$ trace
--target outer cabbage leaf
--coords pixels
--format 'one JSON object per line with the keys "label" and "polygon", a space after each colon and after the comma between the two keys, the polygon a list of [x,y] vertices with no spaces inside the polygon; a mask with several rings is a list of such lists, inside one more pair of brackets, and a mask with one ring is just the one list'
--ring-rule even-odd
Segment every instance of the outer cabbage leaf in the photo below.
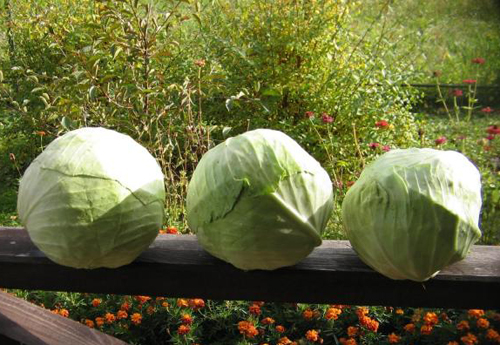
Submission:
{"label": "outer cabbage leaf", "polygon": [[130,263],[155,239],[162,224],[165,193],[163,175],[156,161],[146,149],[127,136],[113,131],[101,128],[84,128],[67,133],[53,141],[30,165],[21,180],[18,199],[18,209],[20,218],[35,245],[53,261],[62,265],[79,268],[116,267]]}
{"label": "outer cabbage leaf", "polygon": [[410,149],[406,150],[393,150],[380,157],[364,170],[359,179],[347,193],[342,206],[344,228],[354,249],[364,262],[382,274],[393,279],[408,279],[416,281],[425,281],[437,274],[444,267],[465,258],[471,246],[481,235],[478,225],[481,205],[481,188],[480,175],[476,167],[464,156],[458,152],[427,149]]}
{"label": "outer cabbage leaf", "polygon": [[292,265],[303,259],[317,246],[321,244],[321,233],[325,227],[333,208],[333,189],[328,175],[318,162],[305,151],[292,139],[279,131],[259,129],[229,139],[212,149],[204,155],[194,173],[189,185],[187,199],[187,219],[189,227],[194,230],[201,245],[211,254],[243,270],[262,269],[270,270]]}

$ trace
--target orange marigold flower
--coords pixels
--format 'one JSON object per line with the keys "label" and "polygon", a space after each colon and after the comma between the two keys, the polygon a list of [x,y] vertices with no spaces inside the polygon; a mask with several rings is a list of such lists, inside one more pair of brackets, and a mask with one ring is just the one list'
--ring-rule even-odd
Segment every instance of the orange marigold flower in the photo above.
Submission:
{"label": "orange marigold flower", "polygon": [[123,304],[122,302],[120,309],[125,311],[129,311],[130,307],[130,304],[128,302],[124,302]]}
{"label": "orange marigold flower", "polygon": [[45,136],[48,134],[44,131],[36,131],[35,133],[40,136]]}
{"label": "orange marigold flower", "polygon": [[259,332],[255,326],[251,325],[245,333],[245,337],[250,338],[254,338],[259,335]]}
{"label": "orange marigold flower", "polygon": [[110,324],[114,322],[116,319],[115,315],[111,313],[110,314],[109,312],[105,314],[105,317],[106,323]]}
{"label": "orange marigold flower", "polygon": [[205,301],[202,299],[197,298],[193,299],[190,299],[188,303],[191,308],[195,310],[201,309],[201,308],[205,307]]}
{"label": "orange marigold flower", "polygon": [[131,320],[135,325],[139,325],[141,323],[142,319],[142,315],[138,313],[133,313],[131,316]]}
{"label": "orange marigold flower", "polygon": [[356,337],[359,331],[359,329],[358,327],[350,326],[347,328],[347,332],[348,336],[352,338],[352,337]]}
{"label": "orange marigold flower", "polygon": [[279,333],[284,333],[285,331],[285,327],[281,325],[277,325],[275,328],[275,330]]}
{"label": "orange marigold flower", "polygon": [[459,331],[468,330],[470,329],[470,326],[468,321],[464,320],[460,321],[457,325],[458,326],[456,326]]}
{"label": "orange marigold flower", "polygon": [[59,310],[58,309],[54,309],[50,311],[52,312],[51,313],[55,314],[59,314]]}
{"label": "orange marigold flower", "polygon": [[147,310],[146,311],[148,315],[150,315],[154,314],[155,310],[154,306],[148,306]]}
{"label": "orange marigold flower", "polygon": [[168,308],[170,305],[168,302],[164,301],[163,303],[162,301],[162,307]]}
{"label": "orange marigold flower", "polygon": [[346,338],[340,338],[339,340],[340,344],[345,345],[357,345],[357,343],[355,339],[353,338],[344,339]]}
{"label": "orange marigold flower", "polygon": [[96,317],[95,320],[97,326],[100,327],[105,324],[103,323],[105,322],[103,317]]}
{"label": "orange marigold flower", "polygon": [[469,317],[475,318],[477,319],[483,316],[484,316],[485,313],[484,310],[480,309],[471,309],[467,311],[469,312],[468,313]]}
{"label": "orange marigold flower", "polygon": [[141,305],[145,303],[150,300],[151,300],[151,297],[147,296],[135,296],[135,298]]}
{"label": "orange marigold flower", "polygon": [[242,334],[246,337],[251,338],[253,338],[259,334],[258,330],[256,328],[253,324],[248,321],[240,321],[238,324],[238,328],[241,334]]}
{"label": "orange marigold flower", "polygon": [[129,318],[128,317],[128,313],[124,310],[119,310],[117,313],[116,317],[118,320],[123,319]]}
{"label": "orange marigold flower", "polygon": [[356,314],[358,317],[360,319],[368,314],[369,310],[368,308],[364,307],[358,307],[356,311]]}
{"label": "orange marigold flower", "polygon": [[489,321],[485,318],[479,318],[476,323],[479,328],[488,329],[490,325]]}
{"label": "orange marigold flower", "polygon": [[181,323],[188,325],[191,325],[193,323],[193,319],[191,315],[187,314],[183,314],[181,317]]}
{"label": "orange marigold flower", "polygon": [[279,339],[277,345],[291,345],[292,343],[292,341],[287,337],[283,337]]}
{"label": "orange marigold flower", "polygon": [[94,328],[95,326],[94,321],[89,319],[87,319],[86,318],[85,323],[89,328]]}
{"label": "orange marigold flower", "polygon": [[92,303],[93,308],[94,307],[98,307],[101,304],[102,300],[100,299],[94,298],[91,303]]}
{"label": "orange marigold flower", "polygon": [[267,325],[275,323],[275,320],[269,317],[267,317],[261,320],[261,322],[262,324]]}
{"label": "orange marigold flower", "polygon": [[334,304],[330,304],[329,307],[332,308],[342,309],[350,307],[348,306],[350,305]]}
{"label": "orange marigold flower", "polygon": [[404,310],[400,308],[396,309],[395,313],[398,315],[402,315],[404,314]]}
{"label": "orange marigold flower", "polygon": [[190,327],[188,325],[184,325],[184,324],[178,327],[177,333],[180,335],[184,335],[190,332]]}
{"label": "orange marigold flower", "polygon": [[486,333],[486,338],[489,340],[494,341],[492,340],[497,340],[497,342],[500,342],[500,335],[496,330],[492,329],[488,329]]}
{"label": "orange marigold flower", "polygon": [[59,315],[63,316],[64,317],[69,317],[69,311],[66,309],[60,309],[59,311]]}
{"label": "orange marigold flower", "polygon": [[342,312],[342,310],[338,308],[332,307],[330,308],[328,308],[326,314],[325,313],[325,318],[329,320],[337,320],[339,316]]}
{"label": "orange marigold flower", "polygon": [[253,304],[250,306],[249,307],[249,313],[253,315],[258,316],[261,314],[261,309],[259,305]]}
{"label": "orange marigold flower", "polygon": [[471,345],[478,344],[478,340],[476,336],[471,333],[468,333],[468,334],[460,338],[464,345]]}
{"label": "orange marigold flower", "polygon": [[308,308],[309,309],[304,310],[304,313],[303,311],[302,315],[305,320],[311,320],[313,318],[314,314],[312,310]]}
{"label": "orange marigold flower", "polygon": [[242,321],[238,322],[238,330],[241,332],[239,333],[244,333],[252,324],[248,321]]}
{"label": "orange marigold flower", "polygon": [[424,319],[425,324],[433,326],[437,324],[439,320],[437,315],[433,312],[427,312],[424,317],[423,319]]}
{"label": "orange marigold flower", "polygon": [[411,323],[404,325],[404,330],[409,333],[413,333],[414,332],[416,328],[415,324]]}
{"label": "orange marigold flower", "polygon": [[425,324],[421,326],[420,333],[423,335],[427,335],[431,334],[431,333],[433,329],[433,327],[434,326]]}
{"label": "orange marigold flower", "polygon": [[166,233],[169,234],[177,234],[179,233],[178,229],[174,226],[169,226],[168,228],[167,226]]}
{"label": "orange marigold flower", "polygon": [[306,333],[306,339],[309,341],[313,342],[317,342],[319,339],[319,333],[315,330],[308,330]]}
{"label": "orange marigold flower", "polygon": [[460,344],[456,341],[451,341],[446,344],[448,345],[458,345]]}
{"label": "orange marigold flower", "polygon": [[388,341],[390,344],[394,344],[399,343],[399,342],[401,339],[402,338],[394,333],[392,333],[388,335]]}
{"label": "orange marigold flower", "polygon": [[189,307],[189,304],[187,300],[185,299],[180,298],[178,299],[177,300],[177,306],[180,307]]}
{"label": "orange marigold flower", "polygon": [[377,332],[378,331],[379,323],[378,321],[371,319],[368,325],[367,326],[368,329],[373,332]]}

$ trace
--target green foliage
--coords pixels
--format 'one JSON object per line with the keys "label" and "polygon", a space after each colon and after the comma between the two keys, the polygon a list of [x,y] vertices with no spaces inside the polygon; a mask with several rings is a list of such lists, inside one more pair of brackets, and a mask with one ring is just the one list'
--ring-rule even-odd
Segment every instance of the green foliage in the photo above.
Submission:
{"label": "green foliage", "polygon": [[[414,73],[399,53],[393,56],[393,63],[386,65],[383,57],[394,49],[387,31],[381,32],[375,41],[351,30],[349,12],[355,10],[354,5],[338,1],[205,1],[201,2],[169,1],[160,3],[133,1],[85,1],[77,6],[75,0],[61,1],[51,5],[29,0],[10,5],[12,15],[5,15],[3,19],[10,27],[14,45],[3,47],[9,51],[0,62],[5,81],[0,91],[2,133],[8,142],[17,137],[20,145],[3,148],[15,154],[21,173],[46,144],[65,131],[84,126],[104,126],[129,134],[150,150],[161,164],[166,177],[167,197],[167,214],[172,222],[184,220],[184,205],[187,183],[201,155],[233,128],[231,136],[250,128],[267,127],[279,129],[289,134],[324,165],[336,180],[353,180],[364,166],[369,150],[368,145],[377,132],[374,123],[381,119],[389,120],[395,127],[384,135],[384,145],[409,146],[414,141],[413,120],[408,108],[417,98],[412,90],[399,85]],[[304,114],[313,111],[318,119],[310,121]]]}
{"label": "green foliage", "polygon": [[493,344],[497,341],[488,329],[500,329],[499,314],[492,310],[457,310],[383,307],[361,307],[342,305],[330,305],[233,301],[221,301],[141,296],[127,296],[31,291],[11,291],[20,297],[65,316],[98,329],[132,344],[174,344],[178,345],[209,344],[213,345],[234,344],[248,345],[275,344],[318,344],[321,338],[324,344],[342,344],[349,339],[353,339],[360,345],[390,344],[391,335],[399,337],[400,344],[446,344],[450,341],[459,341],[469,333],[473,334],[481,344]]}
{"label": "green foliage", "polygon": [[[377,40],[371,41],[361,34],[349,29],[350,19],[348,13],[355,9],[348,3],[322,0],[316,1],[262,1],[218,1],[216,6],[206,7],[205,15],[212,20],[202,27],[208,50],[207,62],[222,78],[218,85],[218,91],[226,100],[225,104],[219,103],[218,110],[209,113],[222,114],[224,105],[230,112],[218,120],[241,131],[248,128],[269,127],[280,129],[288,133],[300,142],[305,148],[326,165],[331,174],[357,175],[360,170],[358,143],[352,138],[355,129],[358,139],[364,141],[371,135],[375,121],[388,118],[396,127],[394,136],[388,136],[386,144],[410,145],[414,135],[411,130],[412,118],[408,111],[409,106],[417,99],[411,89],[402,87],[401,83],[414,73],[400,54],[393,60],[401,62],[386,65],[380,52],[390,52],[394,47],[387,38],[387,32],[381,32]],[[320,115],[315,127],[311,127],[305,115],[307,111]],[[334,123],[322,126],[320,114],[328,115]],[[211,110],[209,104],[204,108]]]}

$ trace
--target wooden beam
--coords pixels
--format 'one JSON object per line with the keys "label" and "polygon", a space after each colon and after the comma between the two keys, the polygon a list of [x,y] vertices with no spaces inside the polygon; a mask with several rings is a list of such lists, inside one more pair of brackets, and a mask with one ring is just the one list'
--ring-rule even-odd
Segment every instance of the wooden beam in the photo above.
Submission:
{"label": "wooden beam", "polygon": [[182,235],[159,235],[153,244],[132,264],[116,269],[99,269],[91,270],[73,269],[55,264],[45,257],[31,242],[25,230],[16,228],[0,228],[0,287],[13,288],[175,297],[195,297],[224,300],[259,300],[268,301],[399,306],[500,309],[500,246],[475,246],[466,259],[445,269],[434,278],[424,283],[391,280],[377,273],[361,262],[347,241],[324,241],[311,255],[295,266],[271,271],[256,271],[244,272],[211,256],[200,248],[194,236]]}
{"label": "wooden beam", "polygon": [[80,345],[127,345],[125,342],[79,323],[73,320],[54,314],[47,310],[3,292],[0,292],[0,339],[3,344],[18,344],[20,343],[28,345],[59,345],[63,344]]}

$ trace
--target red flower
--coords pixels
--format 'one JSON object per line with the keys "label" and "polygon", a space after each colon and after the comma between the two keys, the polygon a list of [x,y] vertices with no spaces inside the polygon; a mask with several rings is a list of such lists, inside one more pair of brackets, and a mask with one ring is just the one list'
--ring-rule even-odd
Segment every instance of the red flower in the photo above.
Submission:
{"label": "red flower", "polygon": [[383,151],[386,152],[390,151],[390,149],[391,149],[389,145],[384,145],[382,148]]}
{"label": "red flower", "polygon": [[380,120],[375,123],[375,127],[380,128],[385,128],[389,127],[389,123],[388,122],[384,120]]}
{"label": "red flower", "polygon": [[490,113],[494,111],[493,109],[489,107],[484,107],[486,108],[481,109],[481,112],[488,113]]}
{"label": "red flower", "polygon": [[250,306],[249,307],[249,313],[253,315],[257,316],[261,314],[261,309],[259,305],[253,304]]}
{"label": "red flower", "polygon": [[332,123],[334,120],[335,119],[327,114],[328,113],[323,113],[322,116],[322,122],[325,123]]}
{"label": "red flower", "polygon": [[313,111],[306,111],[305,114],[306,117],[310,119],[315,117],[313,116],[315,115]]}
{"label": "red flower", "polygon": [[496,137],[492,134],[491,134],[487,136],[486,139],[491,141],[492,140]]}
{"label": "red flower", "polygon": [[441,145],[445,143],[446,143],[447,140],[446,137],[442,136],[440,137],[435,140],[435,144],[437,145]]}
{"label": "red flower", "polygon": [[478,58],[474,58],[470,61],[473,63],[479,64],[483,64],[485,63],[485,59],[480,57],[476,57]]}
{"label": "red flower", "polygon": [[194,309],[192,310],[197,310],[201,309],[205,307],[205,301],[202,299],[196,298],[194,299],[189,299],[188,303],[190,308]]}
{"label": "red flower", "polygon": [[463,83],[468,84],[474,84],[478,81],[477,80],[471,79],[467,79],[463,80]]}
{"label": "red flower", "polygon": [[451,94],[455,97],[459,97],[463,96],[463,91],[459,89],[453,89],[451,92]]}
{"label": "red flower", "polygon": [[488,134],[492,134],[495,135],[500,134],[500,127],[496,126],[498,125],[493,125],[488,127],[487,132]]}
{"label": "red flower", "polygon": [[371,149],[376,149],[376,148],[380,147],[380,144],[376,142],[373,142],[368,145]]}

